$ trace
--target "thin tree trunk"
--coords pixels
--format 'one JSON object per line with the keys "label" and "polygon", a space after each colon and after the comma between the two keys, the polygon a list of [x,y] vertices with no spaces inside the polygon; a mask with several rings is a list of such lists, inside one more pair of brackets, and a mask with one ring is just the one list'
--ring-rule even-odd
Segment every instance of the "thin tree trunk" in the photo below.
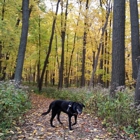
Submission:
{"label": "thin tree trunk", "polygon": [[84,24],[84,30],[83,41],[83,45],[82,58],[82,66],[81,73],[82,71],[81,80],[81,87],[84,87],[85,85],[85,66],[86,52],[87,36],[87,29],[88,31],[87,26],[87,22],[88,18],[87,17],[88,11],[89,5],[88,7],[89,1],[90,0],[86,0],[86,13],[85,17],[84,21],[85,19]]}
{"label": "thin tree trunk", "polygon": [[139,64],[139,67],[138,72],[136,86],[135,91],[134,102],[135,100],[135,105],[139,105],[140,103],[140,57],[138,57],[137,60]]}
{"label": "thin tree trunk", "polygon": [[38,58],[37,71],[37,83],[39,83],[40,75],[40,61],[41,53],[40,55],[41,42],[41,29],[39,28],[41,28],[40,24],[41,20],[40,21],[40,17],[39,15],[38,28],[39,33],[38,38]]}
{"label": "thin tree trunk", "polygon": [[65,79],[64,81],[66,82],[64,82],[67,88],[69,85],[68,72],[68,58],[69,48],[68,50],[69,46],[68,44],[69,42],[69,37],[67,33],[67,49],[66,53],[67,51],[66,58],[66,67],[65,74],[66,72],[65,76],[66,74]]}
{"label": "thin tree trunk", "polygon": [[94,62],[92,63],[94,63],[93,66],[92,77],[91,75],[90,83],[89,87],[93,87],[94,85],[93,86],[94,80],[94,76],[97,68],[98,62],[100,51],[102,47],[102,42],[105,31],[108,24],[109,14],[110,16],[111,5],[111,1],[109,1],[107,9],[106,18],[106,20],[102,29],[101,37],[100,40],[97,52],[95,58]]}
{"label": "thin tree trunk", "polygon": [[105,75],[106,73],[105,77],[106,75],[105,81],[105,85],[104,85],[107,89],[109,85],[108,74],[109,76],[109,66],[108,68],[109,64],[109,55],[108,42],[108,33],[106,29],[105,36],[105,56],[104,65]]}
{"label": "thin tree trunk", "polygon": [[[0,40],[0,73],[3,74],[2,65],[2,54],[3,42],[4,41]],[[2,12],[1,20],[3,21],[4,20],[5,8],[5,0],[3,2],[2,9],[1,14]],[[1,81],[3,79],[1,78],[0,78]]]}
{"label": "thin tree trunk", "polygon": [[[63,19],[63,4],[62,5],[62,9],[61,18],[62,16],[61,23],[62,21],[61,25],[62,27],[61,28],[61,32],[62,46],[62,47],[61,62],[59,72],[59,79],[58,88],[62,88],[63,86],[63,78],[64,64],[64,54],[65,42],[66,28],[67,16],[68,12],[67,14],[68,6],[68,0],[66,2],[66,7],[65,16]],[[63,1],[61,2],[63,3]]]}
{"label": "thin tree trunk", "polygon": [[[69,82],[69,80],[71,68],[73,57],[74,52],[75,48],[76,39],[77,33],[77,28],[76,30],[74,36],[73,43],[73,47],[71,53],[69,64],[68,73],[68,82]],[[78,28],[79,23],[80,15],[81,14],[79,11],[79,14],[77,21],[76,27],[77,26]],[[81,4],[81,0],[80,2],[80,6],[79,10],[80,11],[81,11],[82,5]],[[69,84],[69,83],[68,83],[68,84]]]}
{"label": "thin tree trunk", "polygon": [[[103,70],[104,70],[104,66],[103,68],[104,64],[104,57],[103,59],[104,53],[104,42],[103,40],[102,45],[101,55],[100,62],[100,68],[98,69]],[[104,73],[100,74],[99,73],[98,82],[99,83],[102,85],[103,85],[103,81],[102,78],[104,74]]]}
{"label": "thin tree trunk", "polygon": [[52,43],[54,34],[56,21],[56,17],[58,12],[58,8],[59,6],[60,0],[58,0],[56,8],[55,16],[53,21],[52,30],[51,36],[50,39],[48,52],[46,56],[43,68],[40,79],[38,85],[39,91],[41,91],[43,82],[43,78],[46,70],[46,68],[49,62],[49,58],[51,51],[52,47]]}
{"label": "thin tree trunk", "polygon": [[56,53],[55,56],[58,68],[59,70],[59,66],[61,65],[59,65],[58,52],[58,44],[57,46],[58,43],[56,29],[55,31],[55,45],[56,45],[55,49]]}

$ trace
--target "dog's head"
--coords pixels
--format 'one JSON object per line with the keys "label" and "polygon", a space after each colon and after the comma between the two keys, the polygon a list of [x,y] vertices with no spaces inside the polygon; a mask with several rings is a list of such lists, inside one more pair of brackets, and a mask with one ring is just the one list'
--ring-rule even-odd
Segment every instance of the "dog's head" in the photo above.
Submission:
{"label": "dog's head", "polygon": [[82,114],[83,107],[85,107],[85,105],[81,103],[76,103],[75,106],[75,110],[76,112],[75,113],[79,115]]}

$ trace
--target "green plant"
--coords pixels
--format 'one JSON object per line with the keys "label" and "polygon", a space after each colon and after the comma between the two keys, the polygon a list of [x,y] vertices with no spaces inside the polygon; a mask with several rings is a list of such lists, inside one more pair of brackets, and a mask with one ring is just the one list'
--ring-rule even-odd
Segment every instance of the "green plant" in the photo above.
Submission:
{"label": "green plant", "polygon": [[[103,126],[107,127],[110,126],[110,127],[115,124],[120,129],[124,129],[124,131],[128,134],[139,133],[139,131],[136,131],[140,129],[140,122],[139,117],[140,119],[139,109],[140,111],[139,107],[134,106],[133,94],[132,94],[126,90],[127,91],[121,92],[117,92],[116,94],[116,98],[112,98],[109,96],[109,92],[107,93],[102,92],[102,90],[99,91],[94,93],[92,97],[90,97],[88,104],[88,108],[90,109],[91,113],[95,113],[96,114],[101,118],[103,119]],[[126,127],[121,127],[121,126],[125,126]]]}
{"label": "green plant", "polygon": [[13,82],[8,82],[10,81],[2,82],[4,81],[0,82],[0,113],[0,128],[1,130],[5,130],[6,128],[10,128],[13,124],[14,121],[18,121],[18,118],[30,107],[30,103],[28,97],[28,95],[24,90],[20,89],[15,89]]}
{"label": "green plant", "polygon": [[124,131],[128,134],[131,135],[129,134],[133,134],[137,131],[131,126],[127,126],[129,127],[124,127]]}

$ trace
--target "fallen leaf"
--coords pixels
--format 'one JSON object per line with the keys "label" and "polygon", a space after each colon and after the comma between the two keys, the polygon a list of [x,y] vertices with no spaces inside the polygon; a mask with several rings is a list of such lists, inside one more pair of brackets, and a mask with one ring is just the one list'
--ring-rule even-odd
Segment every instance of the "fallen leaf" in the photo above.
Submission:
{"label": "fallen leaf", "polygon": [[20,127],[16,127],[15,125],[15,128],[18,132],[20,129]]}
{"label": "fallen leaf", "polygon": [[70,129],[69,133],[73,133],[75,131],[71,130]]}
{"label": "fallen leaf", "polygon": [[14,134],[14,131],[10,130],[9,132],[12,134]]}
{"label": "fallen leaf", "polygon": [[33,133],[33,135],[35,135],[37,131],[38,130],[34,130]]}
{"label": "fallen leaf", "polygon": [[21,131],[19,131],[16,133],[20,134],[23,132]]}
{"label": "fallen leaf", "polygon": [[1,133],[0,132],[0,136],[3,136],[5,134]]}
{"label": "fallen leaf", "polygon": [[47,135],[52,135],[54,133],[50,132],[47,132]]}

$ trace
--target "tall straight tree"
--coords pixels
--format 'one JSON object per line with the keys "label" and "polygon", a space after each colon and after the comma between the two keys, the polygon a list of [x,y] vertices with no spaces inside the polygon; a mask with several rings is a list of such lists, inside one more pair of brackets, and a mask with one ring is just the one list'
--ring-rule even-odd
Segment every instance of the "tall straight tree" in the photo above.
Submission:
{"label": "tall straight tree", "polygon": [[87,30],[87,25],[88,15],[87,17],[89,6],[89,0],[86,0],[86,12],[84,20],[84,31],[83,40],[83,44],[82,59],[82,66],[81,73],[82,71],[81,80],[81,87],[85,86],[85,66],[86,52],[87,37],[87,32],[88,28]]}
{"label": "tall straight tree", "polygon": [[21,82],[22,73],[23,67],[24,59],[26,48],[28,34],[29,20],[29,0],[22,0],[22,14],[23,12],[22,17],[22,29],[19,48],[18,54],[16,67],[14,80],[16,81],[14,82]]}
{"label": "tall straight tree", "polygon": [[132,59],[133,75],[133,79],[136,80],[135,98],[135,102],[137,106],[138,105],[140,104],[140,64],[139,66],[140,58],[139,60],[140,53],[139,38],[139,24],[138,11],[138,7],[137,0],[130,0],[130,13],[131,19],[130,17],[131,21],[131,36],[132,52]]}
{"label": "tall straight tree", "polygon": [[138,11],[138,7],[137,0],[130,0],[130,12],[131,28],[131,42],[132,46],[131,44],[132,48],[132,65],[133,75],[132,75],[134,80],[136,80],[138,71],[138,64],[136,60],[139,55],[140,57],[140,53],[139,38],[139,24]]}
{"label": "tall straight tree", "polygon": [[77,21],[76,25],[76,29],[74,34],[73,43],[72,51],[71,51],[69,64],[68,73],[67,80],[68,78],[67,83],[68,81],[67,86],[68,87],[70,79],[69,78],[71,73],[71,69],[73,58],[74,53],[76,46],[76,40],[77,34],[78,30],[77,32],[77,28],[79,25],[80,18],[81,14],[81,11],[80,13],[82,6],[82,2],[83,1],[79,0],[79,10],[78,17],[76,23]]}
{"label": "tall straight tree", "polygon": [[52,26],[50,40],[48,50],[44,63],[43,69],[41,75],[41,77],[40,77],[38,85],[39,91],[41,91],[43,82],[44,75],[46,70],[46,68],[49,62],[49,57],[51,52],[53,39],[54,35],[56,20],[58,11],[60,0],[58,0],[56,8],[55,16],[54,17]]}
{"label": "tall straight tree", "polygon": [[[3,74],[4,76],[4,72],[2,68],[2,52],[3,44],[4,44],[2,40],[0,40],[0,74]],[[3,21],[4,19],[5,12],[5,8],[6,4],[5,5],[5,0],[4,0],[2,6],[1,15],[1,19],[0,20]],[[0,76],[0,80],[4,80],[3,76],[4,77],[3,75],[1,78]]]}
{"label": "tall straight tree", "polygon": [[61,61],[59,71],[59,79],[58,88],[62,88],[63,86],[63,78],[64,64],[64,56],[65,42],[66,30],[67,16],[68,12],[67,14],[68,6],[68,0],[66,2],[65,16],[63,18],[63,7],[64,9],[63,4],[63,0],[61,2],[61,34],[62,46]]}
{"label": "tall straight tree", "polygon": [[125,0],[114,0],[113,18],[113,31],[112,48],[112,69],[111,86],[110,95],[113,96],[114,96],[116,87],[119,86],[125,85]]}

